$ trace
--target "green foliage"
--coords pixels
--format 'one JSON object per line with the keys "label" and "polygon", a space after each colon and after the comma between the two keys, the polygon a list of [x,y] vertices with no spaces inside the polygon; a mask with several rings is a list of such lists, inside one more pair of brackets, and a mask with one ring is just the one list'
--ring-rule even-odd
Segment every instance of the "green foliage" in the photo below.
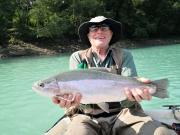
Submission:
{"label": "green foliage", "polygon": [[12,23],[11,20],[13,16],[15,8],[14,3],[14,2],[15,1],[11,0],[6,1],[0,0],[0,45],[2,45],[7,44],[8,40],[8,34],[9,36],[8,29],[11,28]]}
{"label": "green foliage", "polygon": [[[178,8],[178,6],[175,8],[174,9],[174,5],[179,5],[176,3],[180,3],[180,1],[172,0],[146,0],[141,7],[141,9],[145,12],[148,19],[148,23],[153,24],[148,26],[152,26],[147,29],[149,30],[152,35],[152,36],[161,37],[172,35],[179,33],[178,31],[177,33],[177,27],[180,27],[176,24],[180,23],[180,8]],[[152,29],[152,30],[150,29],[151,27]],[[153,29],[152,27],[153,25]]]}
{"label": "green foliage", "polygon": [[[51,38],[61,38],[65,36],[75,36],[77,32],[77,28],[80,23],[88,18],[97,14],[100,12],[100,9],[104,9],[99,5],[101,4],[96,0],[88,1],[90,0],[71,0],[67,1],[61,0],[50,0],[52,1],[46,0],[36,0],[32,8],[29,13],[30,19],[30,24],[32,29],[36,34],[38,38],[44,37]],[[98,11],[97,6],[100,7]]]}
{"label": "green foliage", "polygon": [[25,38],[25,39],[30,37],[32,36],[30,32],[28,24],[29,20],[28,16],[29,10],[30,10],[32,5],[30,4],[32,4],[30,0],[29,1],[25,0],[16,0],[15,6],[16,6],[13,17],[12,18],[12,28],[10,29],[14,29],[16,30],[12,33],[11,34],[12,39],[15,35],[16,38]]}
{"label": "green foliage", "polygon": [[[67,17],[66,13],[68,13],[66,10],[67,4],[62,1],[54,0],[48,1],[50,0],[37,0],[37,2],[36,0],[32,9],[31,9],[29,13],[30,19],[30,24],[32,31],[34,31],[36,34],[37,38],[45,37],[50,38],[57,38],[62,37],[63,34],[62,33],[66,32],[66,30],[69,26],[70,22],[66,19]],[[57,4],[57,3],[59,3],[58,7]]]}
{"label": "green foliage", "polygon": [[32,39],[36,40],[38,38],[49,38],[53,39],[60,38],[77,38],[77,34],[78,26],[83,22],[89,20],[89,18],[99,15],[103,15],[117,20],[122,22],[123,26],[123,32],[125,38],[140,38],[163,37],[172,35],[179,36],[180,34],[180,0],[15,0],[10,0],[6,1],[0,0],[0,45],[8,41],[9,40],[13,42],[14,38]]}

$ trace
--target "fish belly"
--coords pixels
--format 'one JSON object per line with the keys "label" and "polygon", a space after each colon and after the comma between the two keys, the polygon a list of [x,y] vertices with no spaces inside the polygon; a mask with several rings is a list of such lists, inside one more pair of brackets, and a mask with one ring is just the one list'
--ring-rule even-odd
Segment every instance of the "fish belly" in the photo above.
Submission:
{"label": "fish belly", "polygon": [[73,93],[79,93],[83,96],[82,97],[81,103],[87,104],[92,103],[111,102],[121,101],[125,99],[126,99],[124,92],[124,88],[126,87],[125,83],[124,83],[120,81],[108,80],[104,80],[99,79],[95,80],[82,80],[70,81],[66,82],[63,84],[62,85],[66,87],[66,89],[72,92]]}

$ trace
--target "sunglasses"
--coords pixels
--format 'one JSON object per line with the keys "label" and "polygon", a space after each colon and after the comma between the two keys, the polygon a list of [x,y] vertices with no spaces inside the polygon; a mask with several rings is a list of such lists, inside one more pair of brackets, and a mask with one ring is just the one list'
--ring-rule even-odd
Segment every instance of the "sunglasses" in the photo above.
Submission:
{"label": "sunglasses", "polygon": [[98,30],[99,29],[104,32],[110,30],[110,27],[106,24],[102,24],[98,25],[93,25],[90,27],[89,28],[89,32],[97,32]]}

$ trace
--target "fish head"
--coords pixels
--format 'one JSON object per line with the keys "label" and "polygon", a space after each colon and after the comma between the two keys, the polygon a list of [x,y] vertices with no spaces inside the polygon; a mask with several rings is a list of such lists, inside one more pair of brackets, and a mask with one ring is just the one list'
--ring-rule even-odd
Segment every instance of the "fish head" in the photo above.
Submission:
{"label": "fish head", "polygon": [[33,90],[38,93],[45,96],[53,97],[60,94],[60,88],[56,80],[47,80],[45,81],[39,81],[34,83],[32,87]]}

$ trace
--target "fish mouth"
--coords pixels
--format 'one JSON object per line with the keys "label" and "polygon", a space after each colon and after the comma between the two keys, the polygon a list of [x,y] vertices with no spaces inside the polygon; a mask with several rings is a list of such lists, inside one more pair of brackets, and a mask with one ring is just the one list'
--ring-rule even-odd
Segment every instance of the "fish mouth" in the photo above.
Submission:
{"label": "fish mouth", "polygon": [[42,88],[40,87],[39,87],[38,83],[34,83],[32,87],[33,90],[39,93],[41,90],[42,92]]}
{"label": "fish mouth", "polygon": [[32,87],[33,90],[37,93],[41,95],[50,97],[54,97],[55,95],[50,92],[49,92],[45,90],[44,89],[44,88],[39,85],[39,82],[38,82],[34,83],[34,85]]}
{"label": "fish mouth", "polygon": [[41,90],[43,90],[41,88],[36,85],[33,85],[32,88],[36,93],[42,94]]}
{"label": "fish mouth", "polygon": [[43,89],[45,85],[45,84],[39,81],[40,82],[35,82],[32,87],[32,88],[37,89]]}

